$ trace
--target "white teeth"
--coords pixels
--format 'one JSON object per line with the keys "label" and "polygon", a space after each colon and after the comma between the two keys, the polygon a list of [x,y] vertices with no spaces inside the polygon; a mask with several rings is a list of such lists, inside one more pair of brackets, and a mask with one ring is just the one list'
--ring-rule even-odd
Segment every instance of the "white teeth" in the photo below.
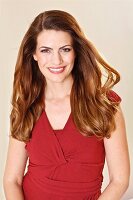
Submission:
{"label": "white teeth", "polygon": [[50,70],[54,72],[58,72],[62,70],[64,68],[49,68]]}

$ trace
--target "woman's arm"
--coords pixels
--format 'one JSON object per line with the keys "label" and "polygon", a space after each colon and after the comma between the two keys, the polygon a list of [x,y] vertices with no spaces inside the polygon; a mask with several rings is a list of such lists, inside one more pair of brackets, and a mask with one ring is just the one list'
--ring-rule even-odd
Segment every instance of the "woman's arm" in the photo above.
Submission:
{"label": "woman's arm", "polygon": [[27,160],[27,154],[25,148],[25,143],[17,140],[11,137],[10,136],[8,151],[6,164],[5,171],[3,179],[3,183],[6,199],[7,200],[24,200],[24,198],[22,188],[22,183],[25,169]]}
{"label": "woman's arm", "polygon": [[117,111],[115,119],[116,123],[116,129],[112,134],[110,139],[104,139],[105,148],[107,164],[108,166],[110,181],[109,185],[107,186],[101,195],[98,199],[99,200],[120,200],[120,199],[126,190],[128,186],[129,182],[129,176],[130,172],[129,159],[128,148],[126,136],[126,132],[125,123],[122,111],[120,107],[119,106],[119,110]]}

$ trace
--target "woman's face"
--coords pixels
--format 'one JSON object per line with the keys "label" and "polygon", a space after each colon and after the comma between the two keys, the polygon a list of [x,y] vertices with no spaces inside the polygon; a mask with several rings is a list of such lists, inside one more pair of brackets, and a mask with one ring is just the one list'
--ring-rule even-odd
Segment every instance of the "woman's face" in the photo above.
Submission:
{"label": "woman's face", "polygon": [[63,31],[47,30],[43,30],[38,36],[37,41],[37,45],[36,50],[33,56],[34,58],[38,63],[39,68],[42,73],[45,77],[46,81],[59,82],[63,82],[67,79],[70,78],[73,67],[74,66],[75,54],[73,47],[73,43],[71,35],[68,33]]}

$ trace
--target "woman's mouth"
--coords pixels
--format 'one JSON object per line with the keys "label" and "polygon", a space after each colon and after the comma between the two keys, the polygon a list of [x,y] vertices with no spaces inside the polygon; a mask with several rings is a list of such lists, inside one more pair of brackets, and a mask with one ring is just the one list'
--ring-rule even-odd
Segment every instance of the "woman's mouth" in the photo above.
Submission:
{"label": "woman's mouth", "polygon": [[62,73],[65,69],[65,67],[59,67],[53,68],[55,67],[50,67],[48,68],[51,73],[57,74]]}

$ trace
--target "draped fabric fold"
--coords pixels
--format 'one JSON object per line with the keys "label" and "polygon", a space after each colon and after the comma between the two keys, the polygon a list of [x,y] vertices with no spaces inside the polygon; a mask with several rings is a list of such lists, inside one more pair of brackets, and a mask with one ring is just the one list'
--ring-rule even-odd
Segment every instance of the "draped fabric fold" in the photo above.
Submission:
{"label": "draped fabric fold", "polygon": [[25,197],[25,200],[75,200],[97,200],[101,192],[101,187],[103,178],[102,173],[104,164],[105,156],[105,152],[104,147],[103,140],[98,140],[95,136],[89,137],[85,137],[79,133],[74,124],[72,118],[71,113],[66,124],[63,130],[56,131],[52,130],[52,128],[49,122],[45,111],[43,111],[32,132],[32,138],[26,145],[26,149],[28,153],[29,159],[29,163],[27,172],[24,177],[23,182],[23,189]]}

